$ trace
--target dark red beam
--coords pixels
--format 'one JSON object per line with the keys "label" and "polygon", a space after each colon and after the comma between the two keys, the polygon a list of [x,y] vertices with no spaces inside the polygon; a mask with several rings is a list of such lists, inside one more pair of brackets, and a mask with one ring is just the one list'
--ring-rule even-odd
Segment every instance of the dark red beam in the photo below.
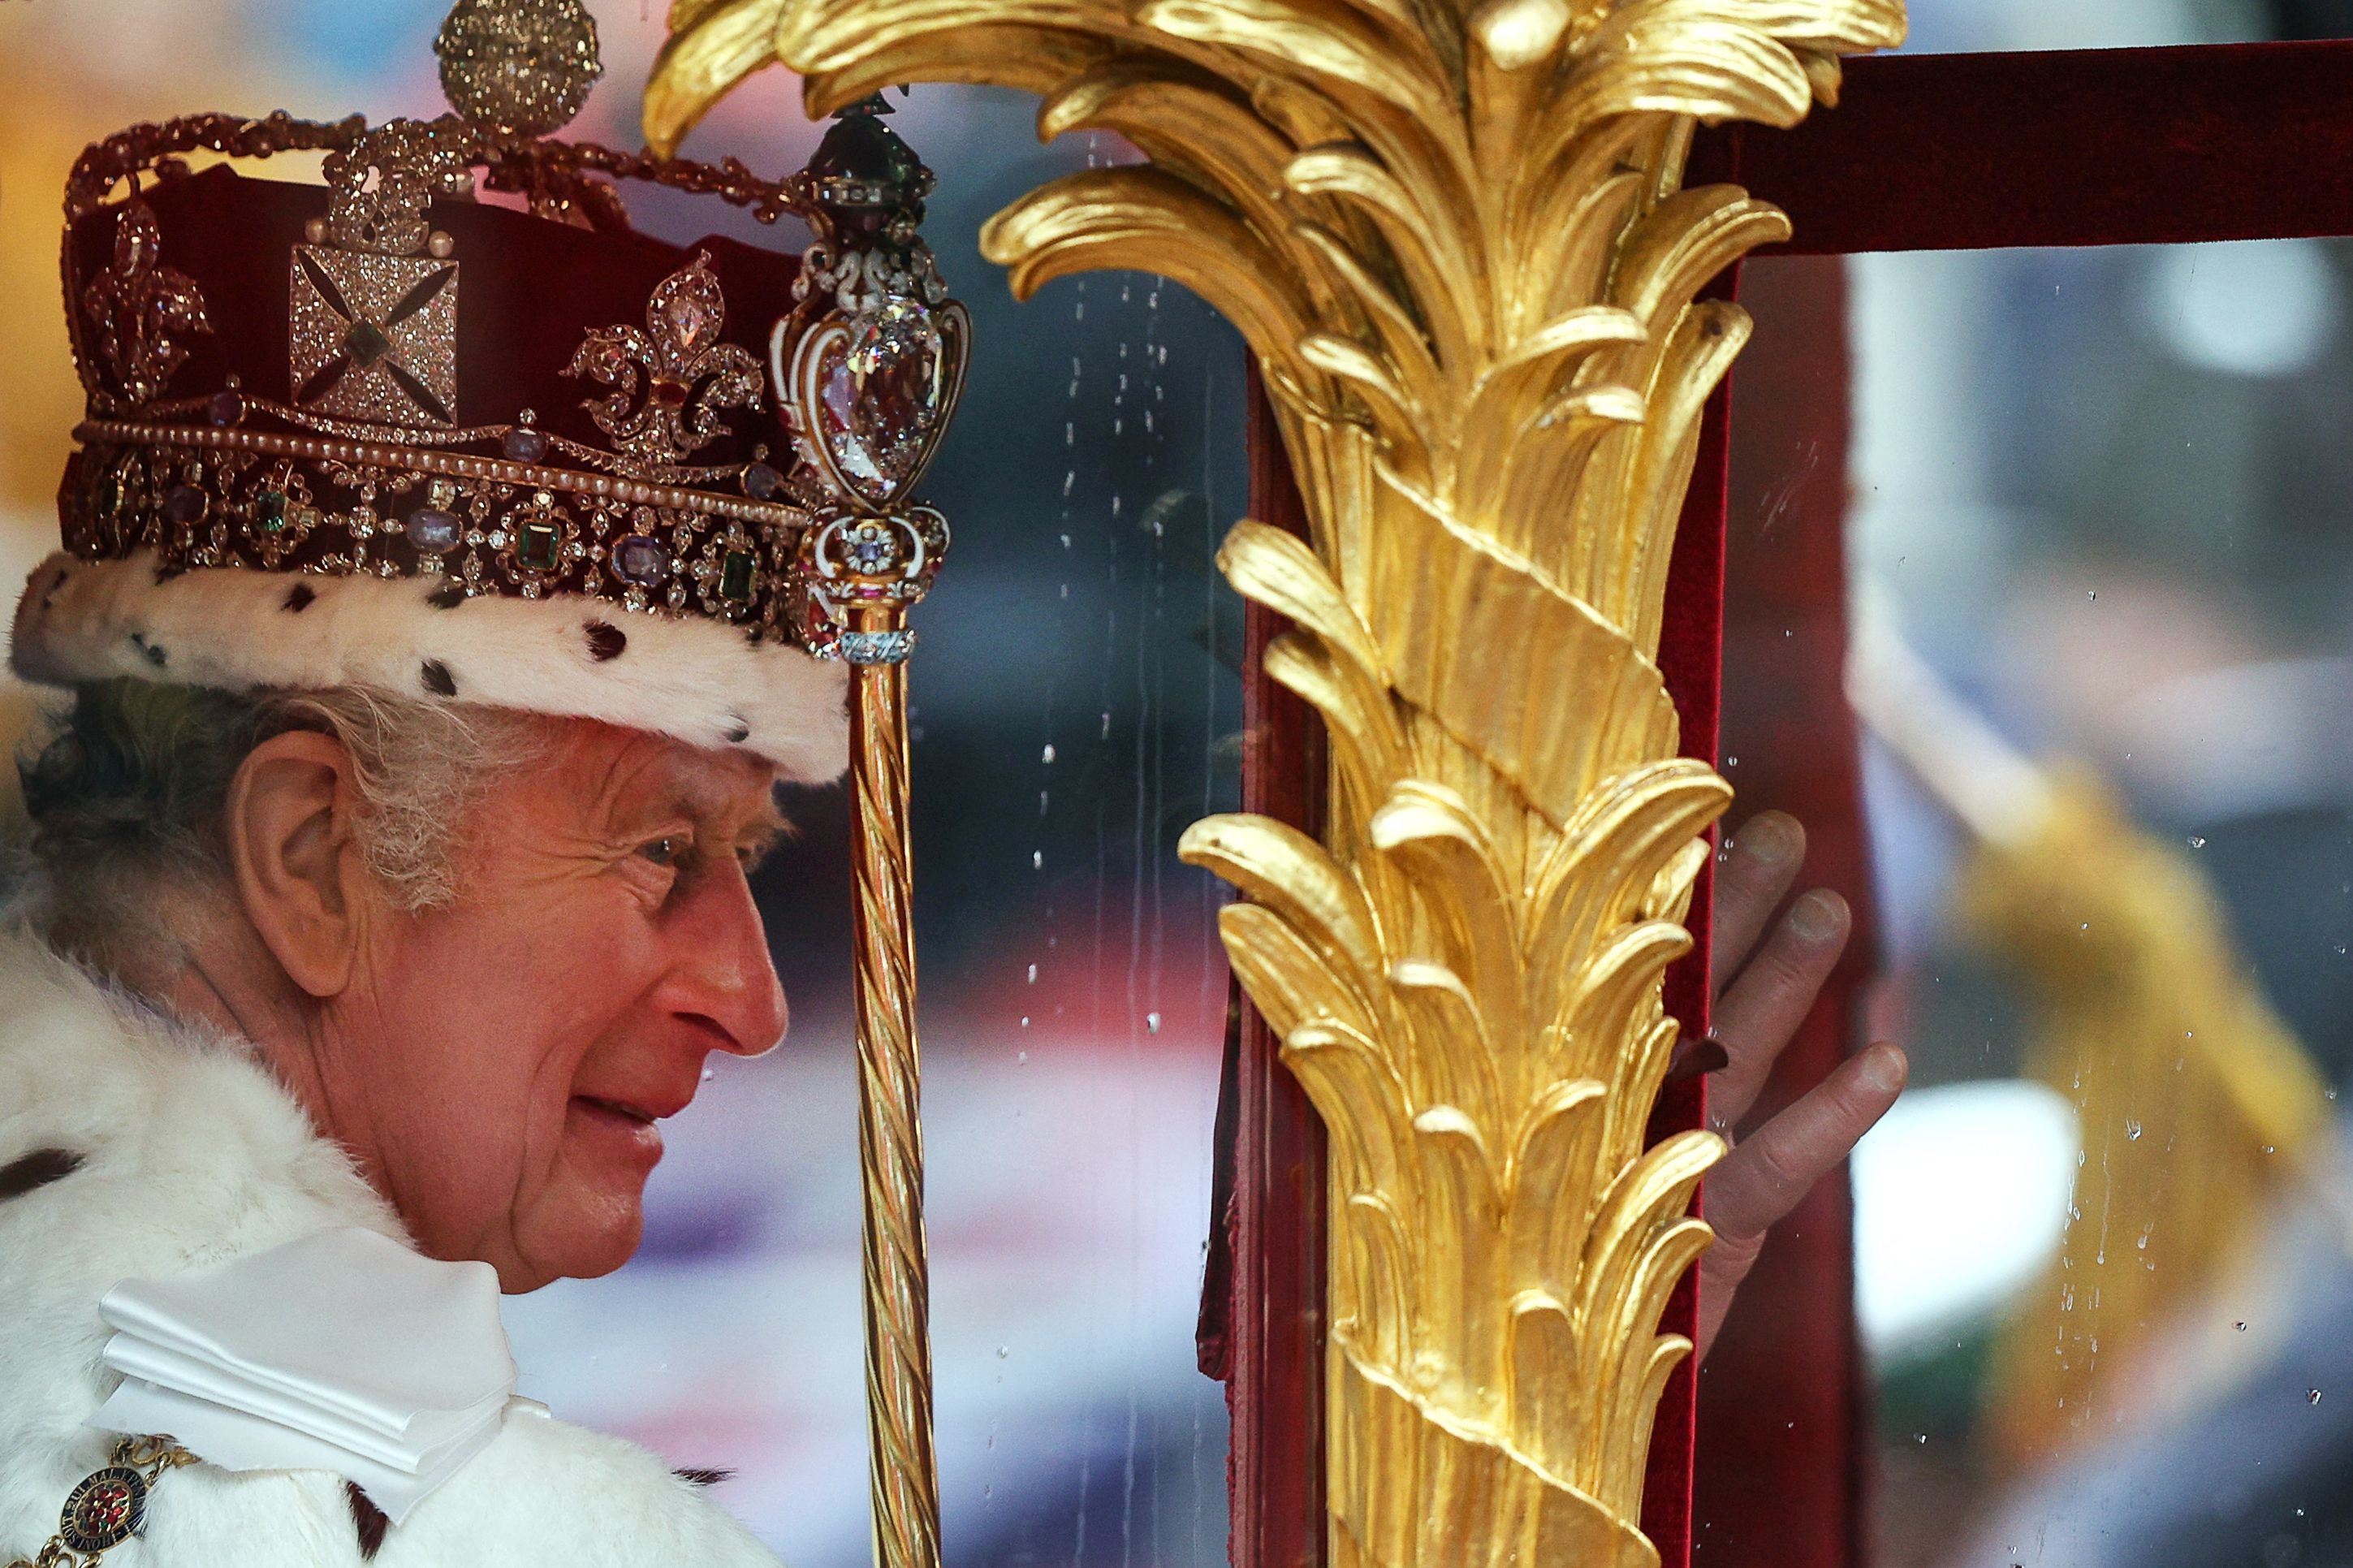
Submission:
{"label": "dark red beam", "polygon": [[1869,58],[1850,62],[1841,104],[1787,132],[1742,125],[1713,133],[1740,184],[1790,213],[1797,238],[1781,254],[2182,242],[2353,235],[2353,40],[2169,48]]}

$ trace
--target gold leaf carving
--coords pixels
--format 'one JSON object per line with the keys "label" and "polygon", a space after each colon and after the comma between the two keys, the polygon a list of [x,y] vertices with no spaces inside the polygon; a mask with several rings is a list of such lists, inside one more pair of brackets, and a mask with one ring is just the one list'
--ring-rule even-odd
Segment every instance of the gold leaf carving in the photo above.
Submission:
{"label": "gold leaf carving", "polygon": [[1645,1128],[1675,1036],[1660,991],[1727,786],[1677,753],[1677,720],[1657,667],[1668,561],[1706,403],[1748,333],[1742,312],[1697,293],[1748,249],[1787,235],[1782,215],[1731,187],[1681,188],[1694,125],[1735,117],[1787,126],[1837,93],[1839,56],[1901,40],[1901,0],[690,0],[649,100],[648,135],[666,146],[744,69],[744,40],[767,28],[820,112],[896,81],[993,81],[1041,94],[1040,132],[1115,131],[1150,162],[1070,174],[1020,200],[987,226],[982,243],[1023,294],[1071,271],[1134,267],[1176,279],[1226,313],[1259,355],[1308,510],[1309,540],[1240,523],[1219,556],[1236,588],[1291,619],[1265,669],[1322,713],[1332,736],[1331,808],[1323,842],[1263,818],[1212,817],[1187,832],[1181,851],[1246,894],[1219,922],[1233,963],[1331,1133],[1329,1484],[1334,1561],[1347,1565],[1655,1563],[1637,1524],[1650,1430],[1662,1383],[1690,1345],[1657,1329],[1668,1294],[1707,1240],[1688,1202],[1721,1143],[1698,1132],[1645,1147]]}

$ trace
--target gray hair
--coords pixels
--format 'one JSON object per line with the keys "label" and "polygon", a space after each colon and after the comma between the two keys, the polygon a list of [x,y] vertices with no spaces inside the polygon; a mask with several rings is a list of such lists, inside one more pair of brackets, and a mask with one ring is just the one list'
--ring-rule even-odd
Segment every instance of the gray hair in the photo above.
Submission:
{"label": "gray hair", "polygon": [[223,811],[236,772],[255,747],[275,735],[303,729],[334,736],[351,753],[360,806],[353,829],[364,862],[399,907],[417,912],[450,902],[459,826],[495,771],[523,760],[536,740],[526,715],[486,708],[431,703],[366,686],[238,692],[119,679],[77,686],[70,706],[55,716],[47,743],[18,764],[32,829],[26,903],[33,920],[58,948],[120,980],[135,955],[176,955],[186,934],[163,930],[160,913],[169,895],[222,891],[231,876]]}

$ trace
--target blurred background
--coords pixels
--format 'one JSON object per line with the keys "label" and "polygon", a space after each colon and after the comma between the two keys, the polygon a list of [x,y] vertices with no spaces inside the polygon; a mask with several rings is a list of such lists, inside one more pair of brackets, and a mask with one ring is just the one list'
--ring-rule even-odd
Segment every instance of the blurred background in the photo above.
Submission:
{"label": "blurred background", "polygon": [[[1867,1561],[1891,1568],[2268,1568],[2353,1563],[2353,1194],[2340,1147],[2338,1091],[2353,1069],[2353,248],[2336,241],[1886,256],[1751,263],[1744,290],[1772,334],[1776,297],[1842,289],[1852,360],[1820,371],[1851,376],[1846,563],[1879,965],[1863,1026],[1912,1049],[1915,1087],[1854,1159],[1856,1301],[1877,1432],[1866,1475]],[[2100,48],[2353,36],[2353,5],[2309,0],[1913,0],[1913,51]],[[1774,685],[1743,673],[1836,636],[1830,618],[1749,628],[1727,646],[1726,774],[1735,784],[1788,762],[1762,749],[1804,744],[1773,723]],[[1735,565],[1767,552],[1812,456],[1777,450],[1734,512]]]}
{"label": "blurred background", "polygon": [[[1173,858],[1176,832],[1236,798],[1240,604],[1213,577],[1213,546],[1244,508],[1240,340],[1195,300],[1146,276],[1071,280],[1020,307],[975,249],[978,223],[1020,193],[1103,152],[1077,138],[1040,147],[1030,100],[989,91],[922,89],[904,101],[893,123],[940,175],[927,228],[945,274],[976,314],[976,349],[964,408],[925,488],[956,529],[950,567],[916,620],[923,642],[913,673],[918,885],[941,1465],[947,1552],[957,1563],[1179,1568],[1224,1561],[1225,1407],[1193,1357],[1227,983],[1213,941],[1216,886]],[[644,1441],[675,1465],[733,1469],[717,1495],[799,1568],[848,1568],[869,1562],[844,800],[830,789],[787,801],[804,833],[765,866],[758,887],[796,1018],[785,1047],[753,1064],[727,1060],[675,1128],[649,1192],[646,1246],[619,1275],[509,1300],[506,1314],[530,1393],[565,1416]],[[0,0],[0,575],[13,584],[55,543],[54,491],[79,406],[64,340],[56,269],[63,177],[84,144],[137,122],[205,110],[380,118],[441,111],[430,42],[442,0]],[[785,174],[816,145],[793,79],[778,70],[735,93],[682,149]],[[572,134],[635,148],[638,90],[663,31],[660,5],[593,0],[608,70]],[[654,192],[631,197],[639,225],[677,242],[720,231],[797,251],[806,234],[759,227],[720,205]],[[32,704],[11,689],[0,727],[13,750]]]}

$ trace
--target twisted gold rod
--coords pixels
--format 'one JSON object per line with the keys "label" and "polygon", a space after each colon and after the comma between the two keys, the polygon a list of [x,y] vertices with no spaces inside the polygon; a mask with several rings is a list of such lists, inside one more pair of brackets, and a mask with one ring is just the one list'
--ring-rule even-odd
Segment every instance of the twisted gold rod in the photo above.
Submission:
{"label": "twisted gold rod", "polygon": [[[860,1156],[863,1183],[864,1311],[871,1483],[878,1568],[938,1568],[940,1556],[920,1110],[920,1063],[915,1027],[915,998],[904,664],[893,662],[858,666],[852,710],[855,909]],[[898,615],[880,609],[862,630],[896,630]]]}

